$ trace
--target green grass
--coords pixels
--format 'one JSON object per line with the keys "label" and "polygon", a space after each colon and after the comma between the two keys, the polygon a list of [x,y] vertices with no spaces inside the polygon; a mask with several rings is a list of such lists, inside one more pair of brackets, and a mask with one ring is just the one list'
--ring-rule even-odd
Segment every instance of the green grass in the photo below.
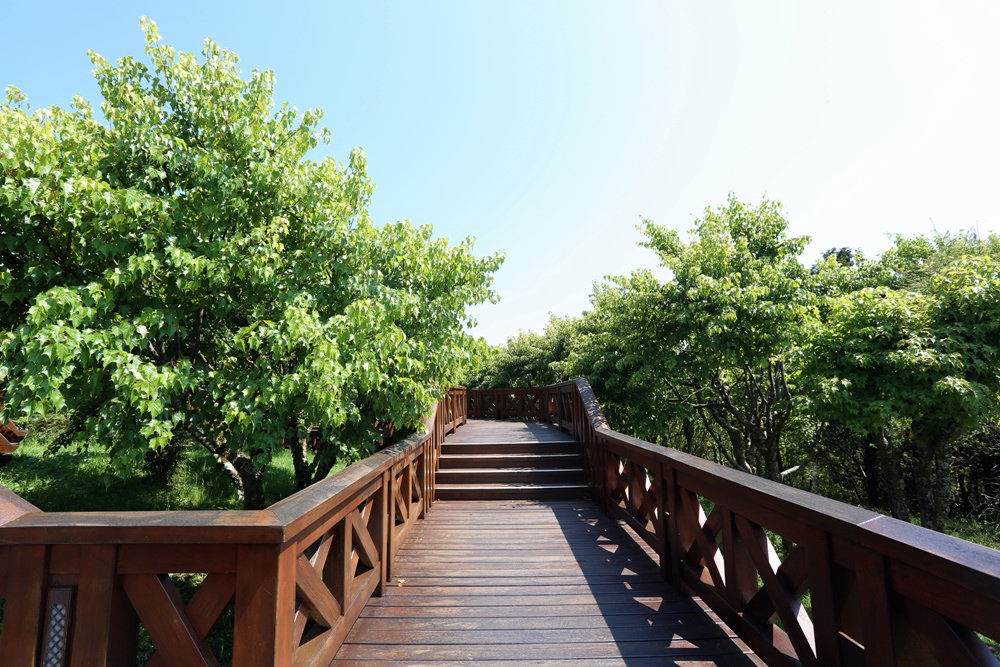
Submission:
{"label": "green grass", "polygon": [[951,520],[947,523],[945,533],[972,542],[995,549],[1000,551],[1000,521],[991,522],[967,520]]}
{"label": "green grass", "polygon": [[[0,483],[44,511],[143,511],[166,510],[241,509],[234,486],[219,470],[215,461],[207,451],[191,443],[185,446],[178,465],[166,484],[155,476],[145,472],[117,473],[110,471],[107,447],[100,443],[90,443],[85,450],[69,448],[50,454],[49,446],[65,423],[57,419],[45,423],[29,425],[29,434],[15,453],[12,461],[0,469]],[[282,450],[276,452],[265,473],[266,503],[270,504],[295,492],[294,471],[291,452]]]}

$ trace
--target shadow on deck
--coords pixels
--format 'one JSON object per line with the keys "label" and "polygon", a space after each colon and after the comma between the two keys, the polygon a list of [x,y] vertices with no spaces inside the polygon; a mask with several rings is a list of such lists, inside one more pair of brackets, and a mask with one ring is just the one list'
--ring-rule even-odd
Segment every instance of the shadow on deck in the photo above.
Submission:
{"label": "shadow on deck", "polygon": [[[656,555],[627,528],[608,518],[592,500],[584,498],[569,500],[440,500],[399,549],[390,581],[381,598],[371,598],[332,664],[341,667],[402,663],[502,665],[539,664],[596,666],[695,665],[761,665],[748,649],[701,601],[676,594],[663,579]],[[524,455],[526,442],[565,442],[565,433],[547,424],[507,422],[471,423],[455,438],[473,447],[508,444],[513,459]]]}

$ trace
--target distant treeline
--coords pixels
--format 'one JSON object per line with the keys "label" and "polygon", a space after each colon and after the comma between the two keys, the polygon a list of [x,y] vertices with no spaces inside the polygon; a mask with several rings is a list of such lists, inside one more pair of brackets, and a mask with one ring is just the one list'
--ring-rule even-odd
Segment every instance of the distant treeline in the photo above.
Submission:
{"label": "distant treeline", "polygon": [[754,207],[731,197],[723,207],[707,210],[684,243],[676,233],[645,220],[645,245],[656,252],[671,277],[663,282],[645,269],[595,285],[591,310],[576,318],[552,318],[542,333],[526,332],[498,347],[468,383],[473,387],[539,386],[578,376],[589,378],[614,428],[747,471],[849,502],[882,509],[901,519],[919,516],[924,525],[941,530],[949,516],[988,518],[1000,513],[1000,238],[973,234],[896,237],[892,248],[874,259],[848,247],[830,249],[810,268],[799,260],[808,238],[789,238],[781,205],[767,200]]}

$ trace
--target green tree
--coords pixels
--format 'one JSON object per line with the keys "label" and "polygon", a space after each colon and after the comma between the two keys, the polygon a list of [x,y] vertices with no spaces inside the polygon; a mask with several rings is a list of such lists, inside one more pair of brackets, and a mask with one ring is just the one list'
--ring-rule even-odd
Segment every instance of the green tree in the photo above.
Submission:
{"label": "green tree", "polygon": [[694,414],[687,405],[674,400],[670,375],[676,371],[671,350],[668,346],[675,336],[676,305],[669,300],[669,289],[659,281],[651,271],[639,270],[626,277],[613,277],[595,286],[591,297],[592,309],[583,315],[570,348],[570,354],[564,365],[567,375],[587,377],[601,401],[602,408],[615,428],[652,442],[664,444],[678,442],[670,436],[679,424],[686,442],[684,448],[688,452],[696,451],[692,426]]}
{"label": "green tree", "polygon": [[928,299],[917,293],[879,287],[864,289],[829,299],[825,321],[815,331],[804,359],[803,375],[807,378],[814,397],[813,411],[821,420],[841,423],[862,436],[877,455],[877,467],[869,471],[869,476],[879,472],[879,486],[893,516],[907,520],[909,516],[900,463],[904,447],[898,440],[903,430],[894,427],[902,419],[921,409],[930,377],[939,360],[930,344]]}
{"label": "green tree", "polygon": [[526,388],[547,386],[569,379],[559,365],[568,355],[570,342],[575,333],[576,320],[568,317],[562,318],[550,314],[550,319],[541,334],[532,331],[520,332],[518,336],[509,338],[506,344],[493,348],[476,372],[467,381],[470,386],[478,388]]}
{"label": "green tree", "polygon": [[877,263],[880,284],[895,288],[901,288],[924,293],[930,286],[931,279],[953,263],[966,257],[985,256],[1000,260],[1000,237],[990,235],[984,238],[972,231],[956,233],[936,233],[930,237],[921,235],[910,237],[895,235],[893,246],[882,255]]}
{"label": "green tree", "polygon": [[147,451],[168,448],[183,432],[208,449],[232,480],[245,507],[259,507],[263,503],[262,473],[276,447],[292,447],[300,486],[325,475],[338,457],[358,456],[377,446],[388,427],[411,428],[478,347],[467,333],[467,307],[494,297],[488,288],[500,257],[474,257],[470,240],[454,246],[404,222],[378,227],[365,212],[373,189],[362,151],[354,150],[346,167],[333,159],[311,160],[306,155],[328,136],[319,126],[320,112],[273,106],[273,74],[256,71],[243,80],[236,55],[207,40],[201,57],[162,45],[154,22],[143,19],[148,64],[127,56],[113,65],[91,53],[104,102],[102,123],[80,97],[69,110],[55,108],[32,111],[18,91],[10,89],[0,114],[0,279],[5,307],[0,313],[7,413],[22,416],[71,411],[78,441],[97,438],[110,446],[115,466],[140,465]]}
{"label": "green tree", "polygon": [[[952,454],[955,443],[988,416],[996,415],[1000,374],[1000,264],[986,256],[966,257],[954,261],[936,272],[923,273],[919,282],[923,292],[874,286],[833,298],[827,303],[825,322],[814,332],[805,359],[805,374],[814,380],[814,410],[823,419],[839,421],[871,440],[877,452],[883,487],[892,514],[906,518],[908,512],[898,461],[906,454],[914,460],[916,498],[923,524],[941,530],[946,519],[951,489]],[[890,262],[898,262],[898,255],[889,255]]]}
{"label": "green tree", "polygon": [[808,272],[798,259],[808,239],[786,237],[787,222],[778,203],[764,200],[757,206],[747,206],[732,196],[724,207],[706,210],[704,218],[697,222],[690,243],[683,243],[675,232],[645,221],[646,246],[656,251],[673,276],[664,286],[662,315],[669,321],[661,326],[660,352],[673,401],[687,405],[694,412],[729,464],[777,480],[783,476],[781,437],[796,405],[787,362],[801,343],[809,321],[815,317],[815,297],[807,286]]}

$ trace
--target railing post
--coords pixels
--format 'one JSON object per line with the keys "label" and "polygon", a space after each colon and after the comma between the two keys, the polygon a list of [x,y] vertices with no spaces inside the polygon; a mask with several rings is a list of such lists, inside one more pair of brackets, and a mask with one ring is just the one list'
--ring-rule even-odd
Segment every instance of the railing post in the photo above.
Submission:
{"label": "railing post", "polygon": [[343,615],[350,606],[352,575],[351,569],[353,541],[353,526],[349,516],[343,519],[337,526],[334,535],[331,552],[324,573],[324,581],[327,581],[333,595],[341,605],[341,611]]}
{"label": "railing post", "polygon": [[754,563],[745,547],[738,544],[741,536],[745,541],[755,537],[744,535],[740,536],[733,513],[728,507],[722,507],[722,516],[723,550],[725,556],[724,563],[726,596],[729,602],[734,608],[742,610],[758,590],[757,579],[757,572]]}
{"label": "railing post", "polygon": [[432,456],[431,452],[433,448],[429,438],[421,447],[421,454],[414,463],[418,468],[417,473],[411,483],[420,485],[420,499],[419,518],[424,519],[430,506],[428,497],[431,484],[430,482],[432,473],[430,464]]}
{"label": "railing post", "polygon": [[858,548],[856,552],[856,563],[858,578],[858,587],[861,598],[861,614],[863,622],[863,641],[867,666],[872,667],[896,664],[892,619],[887,584],[887,576],[884,556],[864,548]]}
{"label": "railing post", "polygon": [[815,631],[817,660],[820,665],[841,665],[837,618],[838,614],[833,587],[833,563],[831,557],[830,536],[822,529],[811,526],[807,532],[807,539],[803,547],[807,550],[812,612]]}
{"label": "railing post", "polygon": [[657,482],[656,495],[658,502],[657,510],[659,514],[658,536],[662,550],[659,565],[661,576],[665,581],[673,581],[672,563],[674,558],[674,549],[671,537],[671,513],[669,509],[671,486],[666,479],[670,473],[670,469],[664,460],[660,460],[655,478]]}
{"label": "railing post", "polygon": [[36,665],[43,624],[44,588],[48,548],[43,545],[5,547],[7,558],[5,565],[7,579],[4,626],[0,641],[0,665]]}
{"label": "railing post", "polygon": [[[611,452],[605,443],[601,450],[600,466],[602,473],[602,490],[600,500],[600,505],[604,513],[608,514],[610,506],[610,499],[613,489],[617,487],[618,476],[620,475],[618,468],[620,464],[618,457]],[[613,480],[616,485],[610,486]]]}
{"label": "railing post", "polygon": [[110,648],[108,663],[109,667],[131,667],[135,664],[138,651],[139,629],[139,617],[130,602],[122,586],[121,578],[117,577],[112,595],[110,636],[109,640]]}
{"label": "railing post", "polygon": [[394,571],[395,555],[397,550],[395,525],[396,523],[397,488],[395,480],[396,470],[394,465],[388,468],[384,474],[388,475],[387,482],[386,502],[387,504],[386,519],[387,523],[387,550],[388,556],[387,577],[394,577]]}
{"label": "railing post", "polygon": [[604,509],[606,509],[606,485],[607,475],[604,442],[599,436],[595,436],[592,440],[591,447],[591,482],[598,504]]}
{"label": "railing post", "polygon": [[261,665],[273,665],[277,667],[289,667],[294,650],[292,634],[295,611],[295,553],[293,548],[283,548],[276,545],[241,544],[238,548],[236,589],[234,602],[235,614],[233,657],[233,667],[257,667]]}
{"label": "railing post", "polygon": [[680,531],[678,511],[680,503],[676,469],[672,466],[668,466],[665,475],[666,488],[667,530],[670,548],[669,567],[671,581],[675,590],[682,591],[681,560],[683,553],[680,537]]}
{"label": "railing post", "polygon": [[76,604],[75,625],[72,636],[71,667],[87,667],[106,663],[109,652],[109,641],[111,633],[112,602],[116,583],[117,545],[85,545],[81,551],[81,562]]}
{"label": "railing post", "polygon": [[380,556],[379,571],[379,583],[373,595],[381,597],[391,574],[392,564],[393,559],[390,550],[389,535],[392,527],[394,512],[391,493],[392,479],[391,469],[382,472],[381,485],[377,493],[373,508],[376,534]]}

